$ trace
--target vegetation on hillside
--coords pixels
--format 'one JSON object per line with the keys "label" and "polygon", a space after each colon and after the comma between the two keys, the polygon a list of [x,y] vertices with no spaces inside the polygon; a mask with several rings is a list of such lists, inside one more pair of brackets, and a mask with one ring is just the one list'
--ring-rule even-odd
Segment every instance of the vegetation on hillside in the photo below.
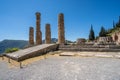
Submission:
{"label": "vegetation on hillside", "polygon": [[118,22],[115,23],[113,20],[113,24],[112,28],[107,30],[107,35],[110,35],[115,32],[120,31],[120,15],[119,18]]}
{"label": "vegetation on hillside", "polygon": [[19,50],[19,48],[7,48],[5,51],[5,53],[10,53],[15,52]]}
{"label": "vegetation on hillside", "polygon": [[95,39],[94,29],[93,31],[93,26],[91,24],[91,27],[88,40],[91,41],[95,41],[93,40],[100,38],[98,37],[102,37],[111,36],[111,34],[119,31],[120,33],[120,17],[119,15],[119,19],[115,24],[114,20],[113,23],[112,28],[111,28],[107,30],[103,27],[105,26],[101,26],[101,29],[98,36],[97,35]]}
{"label": "vegetation on hillside", "polygon": [[0,54],[6,52],[4,51],[8,48],[17,48],[15,47],[22,49],[26,46],[28,45],[28,41],[20,40],[4,40],[0,42]]}

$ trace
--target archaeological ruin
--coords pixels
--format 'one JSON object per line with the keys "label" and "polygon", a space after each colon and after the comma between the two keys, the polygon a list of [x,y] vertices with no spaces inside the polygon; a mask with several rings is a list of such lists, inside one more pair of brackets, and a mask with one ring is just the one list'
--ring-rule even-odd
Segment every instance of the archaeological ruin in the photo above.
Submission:
{"label": "archaeological ruin", "polygon": [[[76,44],[72,45],[67,44],[66,46],[65,43],[65,36],[64,21],[64,14],[62,13],[61,12],[58,16],[58,40],[59,48],[57,49],[64,50],[72,50],[70,49],[77,50],[82,50],[99,51],[99,49],[103,50],[101,49],[111,48],[115,48],[113,47],[118,48],[120,47],[116,44],[119,44],[120,42],[120,38],[119,40],[120,36],[119,38],[120,33],[119,32],[113,33],[111,37],[110,36],[108,37],[99,37],[97,41],[91,42],[86,42],[86,40],[82,38],[77,39]],[[40,24],[41,26],[40,22],[41,24],[41,14],[38,12],[36,12],[36,45],[38,45],[42,44],[42,34]],[[51,31],[50,24],[46,24],[45,27],[45,44],[51,44]],[[29,41],[30,45],[34,45],[34,30],[31,26],[30,28],[29,35]]]}
{"label": "archaeological ruin", "polygon": [[113,41],[117,43],[118,44],[120,44],[120,32],[114,32],[112,35],[112,37]]}
{"label": "archaeological ruin", "polygon": [[42,24],[40,24],[41,20],[41,14],[38,12],[36,12],[36,45],[42,44],[42,34],[40,25]]}
{"label": "archaeological ruin", "polygon": [[78,38],[76,42],[76,44],[80,44],[78,45],[82,44],[85,44],[86,40],[83,38]]}
{"label": "archaeological ruin", "polygon": [[[64,14],[62,13],[61,12],[58,16],[58,44],[65,44],[65,36],[64,23]],[[42,36],[41,25],[40,27],[41,23],[41,16],[40,12],[36,12],[36,45],[38,45],[42,44]],[[46,44],[50,44],[51,42],[51,33],[50,24],[46,24],[45,29],[45,42]],[[29,43],[30,45],[34,45],[34,31],[32,30],[30,30],[29,35]]]}
{"label": "archaeological ruin", "polygon": [[58,16],[58,43],[61,44],[65,44],[65,36],[64,23],[64,14],[62,13],[61,12]]}
{"label": "archaeological ruin", "polygon": [[35,28],[31,27],[29,29],[29,45],[34,45],[34,29]]}
{"label": "archaeological ruin", "polygon": [[45,42],[46,44],[50,44],[51,42],[51,33],[50,24],[46,24],[45,31]]}
{"label": "archaeological ruin", "polygon": [[29,28],[29,44],[34,46],[31,46],[25,49],[15,52],[14,52],[10,54],[5,54],[5,56],[9,58],[9,63],[10,61],[10,59],[16,60],[16,61],[20,62],[20,66],[21,65],[21,61],[22,61],[29,58],[37,56],[43,55],[51,51],[61,50],[64,51],[86,51],[90,52],[88,51],[97,52],[120,52],[120,45],[117,45],[116,42],[120,43],[120,32],[115,32],[115,33],[111,35],[113,36],[105,37],[99,37],[97,41],[87,42],[87,40],[83,38],[78,38],[76,42],[76,43],[69,44],[65,44],[65,37],[64,20],[64,14],[62,13],[61,12],[58,16],[58,43],[56,44],[51,44],[51,31],[50,24],[46,24],[45,27],[45,44],[42,44],[42,34],[40,25],[41,19],[41,15],[38,11],[36,14],[36,45],[34,42],[34,28],[32,27]]}

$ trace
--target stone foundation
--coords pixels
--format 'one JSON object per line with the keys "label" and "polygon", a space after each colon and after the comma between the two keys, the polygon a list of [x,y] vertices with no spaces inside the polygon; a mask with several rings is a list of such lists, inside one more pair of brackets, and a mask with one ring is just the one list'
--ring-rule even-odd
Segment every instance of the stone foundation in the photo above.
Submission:
{"label": "stone foundation", "polygon": [[96,51],[101,52],[112,52],[110,51],[115,52],[113,51],[117,52],[120,51],[120,46],[116,45],[108,45],[110,44],[106,45],[99,45],[95,46],[91,44],[90,45],[86,44],[82,45],[59,45],[59,49],[58,47],[59,50],[68,51],[94,51],[98,52]]}

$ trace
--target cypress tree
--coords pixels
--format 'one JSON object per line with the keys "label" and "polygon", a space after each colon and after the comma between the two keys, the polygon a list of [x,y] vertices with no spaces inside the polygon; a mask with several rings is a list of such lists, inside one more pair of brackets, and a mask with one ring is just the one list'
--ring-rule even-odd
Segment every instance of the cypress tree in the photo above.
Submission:
{"label": "cypress tree", "polygon": [[95,36],[92,24],[91,27],[89,35],[89,40],[91,41],[95,40]]}
{"label": "cypress tree", "polygon": [[99,33],[99,37],[106,37],[106,31],[104,27],[102,25],[100,32]]}
{"label": "cypress tree", "polygon": [[116,28],[115,23],[113,20],[113,29],[115,29]]}
{"label": "cypress tree", "polygon": [[116,22],[116,27],[120,28],[120,17],[119,15],[119,19],[117,23]]}
{"label": "cypress tree", "polygon": [[118,26],[120,29],[120,15],[119,18]]}

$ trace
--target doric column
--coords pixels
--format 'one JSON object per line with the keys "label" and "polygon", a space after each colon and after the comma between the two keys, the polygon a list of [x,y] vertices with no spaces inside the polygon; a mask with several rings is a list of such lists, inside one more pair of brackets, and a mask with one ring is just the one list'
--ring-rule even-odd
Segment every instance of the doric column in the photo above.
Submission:
{"label": "doric column", "polygon": [[46,44],[50,44],[51,42],[51,33],[50,24],[46,24],[46,25],[45,29],[46,27],[45,31],[46,29],[45,34],[45,42]]}
{"label": "doric column", "polygon": [[41,19],[40,21],[41,14],[38,12],[36,12],[36,45],[42,44],[42,33],[40,29],[40,25]]}
{"label": "doric column", "polygon": [[64,14],[62,13],[61,12],[58,16],[58,43],[61,44],[65,44],[65,37],[64,24]]}
{"label": "doric column", "polygon": [[29,29],[29,45],[34,45],[34,29],[35,28],[31,27]]}

